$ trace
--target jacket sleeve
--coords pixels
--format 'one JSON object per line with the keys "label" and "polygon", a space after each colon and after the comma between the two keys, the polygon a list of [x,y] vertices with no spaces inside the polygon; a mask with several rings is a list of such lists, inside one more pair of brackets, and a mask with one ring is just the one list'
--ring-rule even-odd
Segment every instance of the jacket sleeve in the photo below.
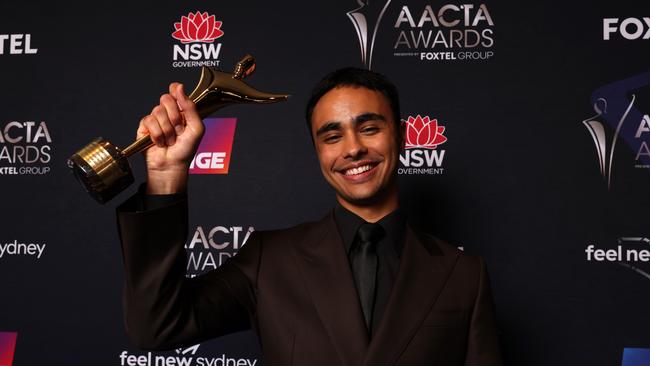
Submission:
{"label": "jacket sleeve", "polygon": [[494,316],[494,310],[490,287],[489,279],[484,260],[479,258],[480,268],[480,273],[478,281],[478,291],[474,305],[468,336],[467,352],[465,366],[500,366],[503,364],[498,340],[496,324]]}
{"label": "jacket sleeve", "polygon": [[142,211],[141,197],[137,194],[117,208],[118,229],[121,241],[125,274],[124,299],[124,310],[126,330],[129,337],[136,345],[144,349],[167,349],[193,344],[218,336],[250,328],[255,315],[255,284],[260,251],[259,234],[254,232],[238,254],[216,269],[204,275],[190,279],[186,277],[186,256],[184,246],[188,234],[187,199],[181,199],[162,207]]}

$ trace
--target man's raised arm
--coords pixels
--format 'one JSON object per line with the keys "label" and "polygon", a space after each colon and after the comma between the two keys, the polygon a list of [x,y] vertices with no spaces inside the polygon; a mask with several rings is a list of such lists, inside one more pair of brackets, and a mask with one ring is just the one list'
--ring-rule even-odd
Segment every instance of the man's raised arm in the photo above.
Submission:
{"label": "man's raised arm", "polygon": [[[119,231],[122,247],[125,272],[124,308],[127,333],[135,344],[145,349],[166,349],[193,344],[217,336],[250,328],[249,314],[254,313],[254,280],[245,274],[247,266],[256,266],[259,246],[257,235],[253,235],[238,256],[210,274],[191,279],[186,278],[186,257],[184,247],[188,232],[187,215],[187,190],[188,169],[204,131],[204,127],[193,102],[185,95],[181,84],[174,83],[169,86],[169,93],[161,96],[159,105],[153,108],[150,114],[143,118],[137,131],[137,138],[150,135],[155,144],[145,152],[148,179],[146,186],[117,209]],[[257,273],[253,268],[249,273]]]}

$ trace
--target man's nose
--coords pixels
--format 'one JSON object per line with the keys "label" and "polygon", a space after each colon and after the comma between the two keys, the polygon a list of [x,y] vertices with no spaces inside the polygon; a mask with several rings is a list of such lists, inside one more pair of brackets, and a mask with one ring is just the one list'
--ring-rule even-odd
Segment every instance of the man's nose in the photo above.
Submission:
{"label": "man's nose", "polygon": [[345,140],[345,158],[355,159],[366,154],[367,153],[367,149],[362,140],[358,135],[354,133],[350,133],[348,137]]}

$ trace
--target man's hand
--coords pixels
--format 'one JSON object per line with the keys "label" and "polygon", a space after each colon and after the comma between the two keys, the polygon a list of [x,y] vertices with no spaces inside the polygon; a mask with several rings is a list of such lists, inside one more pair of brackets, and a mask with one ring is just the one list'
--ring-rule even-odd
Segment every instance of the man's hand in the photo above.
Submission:
{"label": "man's hand", "polygon": [[196,110],[194,103],[185,95],[182,84],[172,83],[169,87],[169,94],[165,94],[160,97],[160,104],[154,107],[149,115],[145,116],[141,121],[137,133],[137,139],[149,134],[155,145],[145,151],[148,178],[147,189],[147,194],[170,194],[183,192],[186,190],[189,166],[204,132],[204,126]]}

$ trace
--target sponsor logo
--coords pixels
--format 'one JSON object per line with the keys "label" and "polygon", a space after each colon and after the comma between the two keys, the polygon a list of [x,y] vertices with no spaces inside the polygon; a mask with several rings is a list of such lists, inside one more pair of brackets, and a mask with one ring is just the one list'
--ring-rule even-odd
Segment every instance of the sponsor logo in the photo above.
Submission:
{"label": "sponsor logo", "polygon": [[21,122],[17,121],[11,121],[0,127],[0,175],[39,175],[48,174],[51,169],[49,165],[51,160],[52,146],[52,139],[46,123],[42,121],[40,123],[32,121]]}
{"label": "sponsor logo", "polygon": [[198,349],[200,346],[200,344],[196,344],[196,345],[190,347],[184,348],[179,348],[175,350],[176,353],[185,355],[189,353],[192,355],[195,355],[198,350]]}
{"label": "sponsor logo", "polygon": [[625,348],[623,352],[623,358],[621,366],[647,366],[650,362],[650,348]]}
{"label": "sponsor logo", "polygon": [[258,360],[246,358],[232,358],[223,353],[219,357],[203,356],[196,356],[199,346],[198,344],[185,349],[181,348],[177,349],[174,354],[170,352],[160,353],[147,352],[145,353],[131,353],[125,350],[119,356],[121,366],[232,366],[256,366]]}
{"label": "sponsor logo", "polygon": [[219,59],[222,43],[214,43],[225,34],[221,28],[224,22],[216,19],[215,15],[211,15],[206,12],[195,11],[197,12],[182,16],[180,21],[174,23],[174,32],[170,35],[181,43],[173,45],[173,67],[196,67],[205,66],[214,67],[219,66],[220,61]]}
{"label": "sponsor logo", "polygon": [[437,149],[439,145],[443,144],[447,141],[447,137],[443,135],[445,131],[445,127],[439,124],[437,119],[432,119],[428,116],[417,115],[416,117],[410,116],[405,120],[402,120],[406,128],[406,138],[404,151],[400,156],[400,162],[402,166],[398,168],[398,174],[441,174],[445,171],[442,166],[446,150],[442,149]]}
{"label": "sponsor logo", "polygon": [[380,23],[386,10],[392,0],[387,0],[378,2],[367,0],[357,0],[359,7],[346,13],[355,28],[357,34],[360,47],[362,63],[369,69],[371,69],[375,40]]}
{"label": "sponsor logo", "polygon": [[430,5],[426,5],[422,8],[415,8],[403,5],[394,24],[397,35],[394,44],[394,56],[405,57],[412,57],[422,62],[459,61],[477,61],[486,60],[494,57],[494,20],[486,4],[445,4],[435,8]]}
{"label": "sponsor logo", "polygon": [[36,257],[36,259],[40,259],[44,252],[46,245],[45,243],[25,243],[15,240],[11,242],[0,243],[0,259],[10,256],[29,256]]}
{"label": "sponsor logo", "polygon": [[635,273],[642,276],[650,281],[650,239],[643,237],[620,237],[617,241],[617,245],[613,246],[599,247],[593,244],[589,244],[585,249],[586,259],[587,262],[608,262],[617,264],[629,269]]}
{"label": "sponsor logo", "polygon": [[406,120],[404,121],[406,125],[406,140],[405,149],[411,149],[416,148],[435,149],[441,144],[447,141],[447,139],[443,134],[445,130],[445,126],[438,126],[438,121],[435,119],[431,120],[429,116],[421,117],[419,114],[416,118],[411,116]]}
{"label": "sponsor logo", "polygon": [[207,12],[201,13],[197,11],[197,12],[193,14],[192,13],[182,17],[180,22],[174,23],[175,32],[172,33],[172,37],[179,40],[183,43],[191,43],[196,42],[213,43],[215,39],[221,37],[224,33],[220,28],[222,24],[222,21],[217,21],[214,15],[208,15]]}
{"label": "sponsor logo", "polygon": [[620,18],[603,18],[603,40],[609,40],[613,38],[631,40],[637,40],[641,39],[646,40],[650,39],[650,17],[637,18],[631,17],[620,20]]}
{"label": "sponsor logo", "polygon": [[13,55],[18,54],[37,54],[38,50],[37,48],[33,48],[31,44],[31,34],[0,34],[0,55],[9,54]]}
{"label": "sponsor logo", "polygon": [[215,226],[211,228],[205,228],[202,226],[197,226],[191,239],[185,246],[188,258],[187,265],[187,273],[188,277],[192,277],[218,267],[228,259],[236,254],[239,249],[243,246],[250,236],[254,229],[253,227],[235,226]]}
{"label": "sponsor logo", "polygon": [[236,124],[236,118],[209,118],[204,120],[205,130],[204,136],[191,163],[189,171],[190,174],[227,174],[229,170],[230,159]]}
{"label": "sponsor logo", "polygon": [[12,366],[14,358],[15,351],[17,338],[17,332],[0,332],[0,366]]}
{"label": "sponsor logo", "polygon": [[650,169],[650,118],[647,112],[643,112],[638,105],[641,99],[639,95],[650,92],[650,71],[636,76],[605,85],[593,92],[591,101],[595,114],[582,122],[588,130],[595,145],[600,171],[607,183],[609,189],[611,189],[615,151],[618,145],[618,140],[622,140],[634,152],[634,168]]}

